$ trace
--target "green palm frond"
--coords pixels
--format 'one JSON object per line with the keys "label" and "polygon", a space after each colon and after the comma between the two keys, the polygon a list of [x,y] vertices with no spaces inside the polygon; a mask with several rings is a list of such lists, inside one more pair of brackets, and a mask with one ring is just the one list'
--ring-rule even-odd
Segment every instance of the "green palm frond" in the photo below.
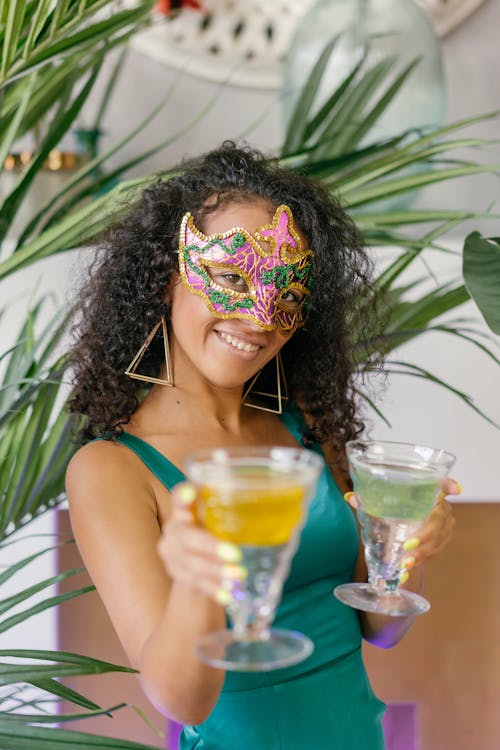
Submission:
{"label": "green palm frond", "polygon": [[132,7],[116,12],[116,5],[108,0],[89,0],[79,3],[63,0],[57,3],[42,1],[36,13],[38,3],[21,0],[9,0],[5,21],[0,28],[1,62],[0,71],[0,89],[28,75],[35,69],[41,69],[55,62],[60,63],[76,52],[82,55],[104,43],[108,45],[121,41],[136,30],[139,24],[144,23],[153,4],[150,0],[135,3]]}
{"label": "green palm frond", "polygon": [[65,467],[75,449],[71,446],[69,416],[62,408],[64,404],[64,388],[62,380],[67,367],[67,359],[57,355],[57,350],[68,323],[68,314],[56,313],[40,332],[39,318],[45,303],[43,299],[30,310],[14,344],[6,352],[0,353],[3,374],[0,385],[0,540],[9,535],[62,498]]}
{"label": "green palm frond", "polygon": [[34,181],[50,153],[70,131],[93,89],[104,60],[115,47],[123,47],[129,37],[146,23],[153,3],[149,0],[135,3],[123,10],[117,10],[114,0],[89,0],[85,2],[25,2],[21,0],[10,0],[7,9],[0,18],[0,174],[4,167],[5,159],[17,140],[33,128],[38,131],[38,144],[28,165],[18,176],[13,189],[4,198],[0,210],[0,242],[5,238]]}
{"label": "green palm frond", "polygon": [[[11,649],[0,649],[0,747],[5,748],[18,747],[33,750],[43,747],[73,748],[73,732],[68,734],[56,728],[47,728],[42,725],[65,723],[104,714],[112,716],[114,712],[129,705],[124,703],[104,708],[60,681],[64,678],[109,673],[135,673],[134,669],[76,653],[38,649]],[[94,590],[94,586],[86,586],[44,598],[39,596],[81,572],[81,568],[59,573],[44,580],[16,589],[14,593],[0,600],[0,633],[21,626],[32,616],[51,609],[72,598]],[[61,544],[43,548],[6,566],[0,573],[0,586],[15,577]],[[83,747],[127,747],[137,750],[150,750],[150,746],[78,733],[76,742]],[[61,699],[79,707],[79,713],[54,714],[53,699]],[[17,542],[21,541],[18,536],[14,541],[0,543],[3,559],[10,553],[14,554]],[[33,698],[33,687],[37,692]]]}
{"label": "green palm frond", "polygon": [[[78,750],[78,748],[85,750],[92,748],[99,750],[158,750],[158,746],[151,746],[121,739],[114,738],[73,731],[67,733],[62,730],[36,726],[21,722],[14,727],[10,715],[8,718],[0,717],[0,747],[10,750],[52,750],[56,748],[63,750]],[[53,720],[57,722],[57,716]]]}
{"label": "green palm frond", "polygon": [[[440,240],[464,221],[479,218],[495,218],[491,211],[444,210],[434,205],[431,209],[387,209],[388,199],[409,195],[422,188],[477,174],[500,174],[500,165],[463,159],[463,150],[486,148],[496,141],[474,137],[456,137],[456,133],[487,119],[497,118],[499,113],[495,112],[432,129],[407,131],[386,140],[370,141],[370,133],[375,123],[393,101],[402,85],[411,85],[411,74],[416,61],[398,73],[396,60],[387,59],[367,68],[367,56],[363,57],[326,100],[320,100],[322,78],[331,57],[335,55],[337,39],[325,47],[299,96],[289,124],[280,158],[281,165],[318,177],[347,207],[370,248],[391,248],[397,257],[376,277],[375,286],[380,308],[387,320],[384,331],[354,352],[360,365],[376,350],[391,355],[403,345],[431,331],[460,338],[498,363],[495,344],[487,345],[479,340],[476,331],[469,328],[467,319],[456,323],[444,323],[440,318],[461,307],[474,296],[493,331],[500,333],[500,240],[487,240],[474,233],[467,238],[464,253],[464,284],[460,281],[441,285],[434,276],[431,262],[421,251],[448,252]],[[399,361],[390,364],[390,372],[427,379],[446,388],[484,417],[472,398],[417,365]],[[402,285],[399,279],[417,259],[421,262],[426,278]],[[375,404],[364,394],[359,395],[383,418]],[[420,237],[414,232],[421,225],[425,232]],[[420,281],[431,281],[432,288],[427,284],[420,289]]]}
{"label": "green palm frond", "polygon": [[500,425],[492,419],[476,405],[474,399],[470,395],[455,387],[430,371],[416,364],[403,361],[393,360],[388,360],[387,365],[388,373],[394,375],[403,375],[427,381],[443,388],[457,397],[480,416],[493,426],[500,429]]}

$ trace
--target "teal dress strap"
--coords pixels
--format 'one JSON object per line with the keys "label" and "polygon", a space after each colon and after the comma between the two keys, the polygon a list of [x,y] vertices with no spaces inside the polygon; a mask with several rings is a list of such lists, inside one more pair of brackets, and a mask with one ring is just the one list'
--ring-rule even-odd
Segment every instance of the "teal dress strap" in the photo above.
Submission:
{"label": "teal dress strap", "polygon": [[279,417],[281,421],[297,441],[302,446],[302,436],[306,429],[306,425],[300,412],[296,406],[292,403]]}
{"label": "teal dress strap", "polygon": [[133,451],[163,484],[170,491],[179,483],[186,480],[186,476],[161,453],[148,443],[137,437],[131,434],[123,432],[117,439],[118,442],[126,446]]}

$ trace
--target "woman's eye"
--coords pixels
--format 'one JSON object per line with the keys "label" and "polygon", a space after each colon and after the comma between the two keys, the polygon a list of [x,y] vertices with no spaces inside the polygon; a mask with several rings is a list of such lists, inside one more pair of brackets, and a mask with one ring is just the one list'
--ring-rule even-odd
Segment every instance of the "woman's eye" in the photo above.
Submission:
{"label": "woman's eye", "polygon": [[248,287],[245,281],[240,275],[234,274],[225,274],[221,276],[223,277],[225,283],[229,285],[237,287],[242,290],[244,290]]}
{"label": "woman's eye", "polygon": [[221,286],[241,292],[245,292],[248,291],[248,286],[246,281],[240,274],[232,273],[222,273],[219,269],[213,268],[209,270],[208,268],[210,277],[214,281]]}
{"label": "woman's eye", "polygon": [[282,295],[280,301],[285,304],[289,306],[299,306],[303,299],[303,295],[299,293],[288,291]]}

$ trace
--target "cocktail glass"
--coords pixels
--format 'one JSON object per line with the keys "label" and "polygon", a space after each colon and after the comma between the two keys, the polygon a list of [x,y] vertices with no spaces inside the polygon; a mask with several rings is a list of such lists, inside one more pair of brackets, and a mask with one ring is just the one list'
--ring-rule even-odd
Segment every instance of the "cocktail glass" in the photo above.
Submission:
{"label": "cocktail glass", "polygon": [[323,466],[323,461],[319,455],[299,448],[275,447],[237,447],[199,451],[186,460],[186,474],[198,487],[197,515],[200,523],[221,540],[238,545],[242,554],[241,564],[249,571],[245,581],[224,580],[223,585],[233,595],[226,611],[231,628],[208,635],[197,644],[197,654],[201,660],[213,666],[234,671],[262,671],[290,666],[308,657],[314,648],[311,640],[299,632],[270,628],[305,518],[308,504]]}
{"label": "cocktail glass", "polygon": [[399,582],[403,567],[402,563],[405,556],[404,543],[408,538],[415,536],[437,500],[443,480],[447,475],[455,460],[453,455],[443,450],[412,444],[392,442],[364,441],[350,441],[346,447],[351,476],[358,503],[357,512],[361,528],[369,579],[368,583],[351,583],[337,586],[334,591],[335,596],[345,604],[360,610],[395,616],[411,616],[425,613],[431,606],[423,596],[399,588]]}

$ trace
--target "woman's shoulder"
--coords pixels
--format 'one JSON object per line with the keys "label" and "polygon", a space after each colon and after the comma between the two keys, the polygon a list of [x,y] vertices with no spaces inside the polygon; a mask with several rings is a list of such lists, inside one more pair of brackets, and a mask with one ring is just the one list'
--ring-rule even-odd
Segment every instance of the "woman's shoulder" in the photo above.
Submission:
{"label": "woman's shoulder", "polygon": [[140,459],[123,445],[113,440],[98,439],[90,442],[79,448],[73,456],[68,465],[66,473],[66,489],[70,505],[84,496],[87,503],[89,497],[100,497],[107,496],[107,502],[111,502],[113,497],[120,497],[123,503],[123,497],[132,493],[137,497],[139,493],[145,493],[150,497],[154,496],[147,472]]}
{"label": "woman's shoulder", "polygon": [[68,464],[67,471],[71,474],[89,470],[104,471],[108,470],[114,466],[120,466],[125,469],[130,462],[130,457],[118,441],[98,438],[91,441],[81,446],[75,453]]}

